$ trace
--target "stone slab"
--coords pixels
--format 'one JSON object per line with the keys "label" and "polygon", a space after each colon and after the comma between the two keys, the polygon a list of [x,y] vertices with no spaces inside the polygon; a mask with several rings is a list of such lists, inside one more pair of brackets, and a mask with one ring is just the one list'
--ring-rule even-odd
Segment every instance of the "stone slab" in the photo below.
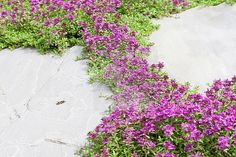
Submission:
{"label": "stone slab", "polygon": [[107,88],[101,85],[88,83],[89,78],[86,72],[86,60],[79,61],[75,61],[76,56],[80,55],[82,48],[77,46],[72,48],[66,53],[62,57],[50,55],[41,55],[32,49],[17,49],[12,52],[8,50],[4,50],[0,52],[0,157],[73,157],[77,148],[85,142],[86,134],[97,126],[111,102],[99,96],[110,95],[111,93]]}
{"label": "stone slab", "polygon": [[200,90],[203,91],[209,86],[207,84],[216,79],[224,79],[232,77],[236,74],[236,5],[230,6],[222,3],[221,5],[213,7],[197,8],[191,9],[170,18],[165,18],[158,20],[153,20],[155,23],[160,24],[160,29],[151,35],[151,41],[155,43],[151,50],[151,54],[149,58],[149,63],[155,63],[162,60],[165,64],[165,70],[169,73],[172,78],[176,78],[180,82],[189,82],[194,86],[200,86]]}

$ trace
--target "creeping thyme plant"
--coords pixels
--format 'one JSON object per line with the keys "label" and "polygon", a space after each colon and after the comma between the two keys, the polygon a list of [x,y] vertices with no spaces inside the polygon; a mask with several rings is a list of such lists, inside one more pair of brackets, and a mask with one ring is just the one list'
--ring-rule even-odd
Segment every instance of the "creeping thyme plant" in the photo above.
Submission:
{"label": "creeping thyme plant", "polygon": [[203,95],[192,90],[188,86],[178,83],[163,71],[164,63],[150,64],[145,60],[149,52],[150,44],[147,40],[148,35],[158,27],[150,23],[150,18],[165,16],[185,10],[198,4],[205,5],[215,5],[224,1],[218,0],[213,2],[206,0],[202,1],[192,0],[194,1],[176,0],[169,1],[159,0],[142,0],[138,1],[132,0],[66,0],[33,0],[27,1],[19,0],[3,1],[4,8],[1,12],[1,24],[0,48],[35,47],[42,52],[50,50],[60,54],[68,47],[78,44],[84,45],[84,57],[88,59],[89,73],[93,81],[99,81],[109,86],[114,92],[113,99],[115,104],[108,115],[104,117],[98,126],[88,134],[88,143],[77,152],[82,156],[89,157],[212,157],[236,157],[236,76],[226,80],[216,80]]}

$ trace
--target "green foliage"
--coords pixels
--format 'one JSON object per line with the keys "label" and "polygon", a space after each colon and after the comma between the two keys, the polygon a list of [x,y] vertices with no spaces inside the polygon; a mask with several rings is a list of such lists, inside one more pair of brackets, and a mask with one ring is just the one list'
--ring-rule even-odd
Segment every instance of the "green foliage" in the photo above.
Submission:
{"label": "green foliage", "polygon": [[[181,12],[187,9],[198,6],[203,6],[216,5],[225,2],[231,4],[235,2],[235,0],[194,0],[190,2],[189,6],[185,8],[181,7],[175,7],[172,3],[168,3],[164,7],[163,4],[168,1],[160,0],[123,0],[122,7],[118,11],[121,15],[121,21],[118,21],[122,24],[127,24],[131,30],[137,32],[138,36],[137,37],[139,42],[143,45],[148,45],[152,44],[148,40],[148,36],[159,27],[151,22],[151,18],[159,18],[165,16],[169,16],[175,13]],[[123,131],[128,126],[121,126],[116,132],[112,133],[109,137],[107,147],[106,147],[109,151],[109,157],[131,157],[134,150],[138,154],[143,157],[150,157],[155,156],[154,154],[158,152],[164,152],[165,150],[162,145],[162,143],[168,140],[162,133],[164,132],[158,131],[149,135],[148,138],[157,143],[157,146],[154,150],[148,149],[138,146],[137,142],[132,141],[130,145],[127,145],[123,140]],[[201,154],[207,157],[231,157],[236,156],[236,150],[234,146],[224,151],[219,151],[216,146],[217,139],[212,136],[210,136],[202,139],[199,143],[194,145],[195,151],[203,153]],[[103,79],[104,70],[103,70],[110,61],[106,58],[99,57],[94,54],[89,57],[89,74],[91,78],[92,82],[99,81],[109,86],[114,91],[116,91],[115,86],[112,81]],[[94,141],[87,141],[90,142],[76,153],[82,155],[86,157],[92,157],[103,148],[104,144],[102,143],[103,135],[100,135],[100,137],[96,137]],[[188,143],[182,139],[183,136],[188,136],[186,133],[182,132],[180,125],[178,125],[175,132],[171,138],[174,145],[178,146],[174,153],[178,154],[182,157],[188,156],[183,146]],[[174,119],[171,121],[167,121],[164,123],[161,123],[155,125],[161,128],[166,124],[182,124],[182,120]],[[140,127],[140,124],[136,124],[130,127],[137,129]],[[197,89],[189,92],[196,93]]]}
{"label": "green foliage", "polygon": [[150,18],[141,14],[133,14],[127,15],[129,14],[125,14],[121,16],[122,24],[125,24],[129,26],[132,30],[133,31],[137,33],[137,39],[140,43],[141,45],[146,46],[151,44],[148,41],[149,36],[151,33],[159,28],[159,25],[156,25],[151,22]]}
{"label": "green foliage", "polygon": [[[154,157],[158,153],[167,151],[163,146],[163,143],[166,141],[171,140],[174,145],[178,147],[171,153],[177,154],[181,157],[187,157],[189,153],[185,151],[185,145],[190,143],[182,138],[190,135],[183,132],[180,125],[183,121],[180,119],[174,118],[176,119],[169,120],[164,123],[162,122],[154,124],[160,128],[161,128],[166,124],[175,124],[175,130],[171,137],[166,137],[161,129],[147,135],[149,140],[156,142],[156,146],[154,150],[149,148],[139,146],[136,141],[132,141],[129,145],[124,141],[123,132],[128,126],[124,126],[116,129],[118,130],[110,135],[106,147],[109,151],[109,157],[132,157],[134,150],[141,157]],[[201,153],[205,157],[232,157],[236,156],[236,151],[235,147],[231,147],[224,150],[225,151],[220,151],[217,147],[217,140],[215,136],[211,135],[209,137],[205,137],[201,139],[197,142],[192,141],[194,150]],[[81,149],[77,150],[77,154],[82,155],[85,157],[93,157],[97,153],[101,151],[104,146],[102,142],[105,135],[101,135],[92,140],[86,145]],[[140,123],[132,124],[131,123],[129,127],[135,130],[141,128],[141,121]]]}
{"label": "green foliage", "polygon": [[172,14],[179,13],[183,11],[194,7],[201,6],[214,6],[222,3],[233,4],[236,2],[236,0],[187,0],[186,2],[190,3],[189,4],[188,6],[183,6],[183,4],[176,6],[170,1],[172,0],[123,0],[122,3],[122,7],[118,10],[121,14],[132,15],[142,14],[147,16],[151,18],[160,18],[164,16],[171,16]]}
{"label": "green foliage", "polygon": [[[86,14],[82,10],[78,10],[75,17],[74,21],[70,21],[65,18],[66,11],[59,9],[50,12],[44,17],[37,17],[41,15],[33,15],[30,10],[29,1],[24,1],[22,5],[20,3],[15,5],[10,6],[6,4],[6,0],[3,3],[3,10],[11,11],[15,7],[24,11],[24,16],[17,15],[16,22],[12,22],[12,20],[8,17],[4,19],[1,17],[0,22],[1,20],[0,33],[1,37],[0,38],[0,50],[6,48],[14,49],[20,47],[29,47],[36,48],[39,52],[43,54],[47,53],[52,52],[56,54],[62,54],[66,48],[71,47],[75,45],[83,45],[83,42],[81,32],[80,33],[81,28],[77,26],[77,21],[85,21],[89,22],[90,20]],[[57,17],[61,19],[60,23],[54,26],[49,27],[44,25],[44,19],[55,18],[53,17]],[[44,10],[47,10],[46,6],[43,6],[38,10],[42,13],[47,12]],[[23,8],[20,6],[23,5],[25,7]]]}
{"label": "green foliage", "polygon": [[[233,4],[236,0],[194,0],[190,1],[188,7],[183,7],[183,5],[177,6],[173,5],[172,1],[164,0],[122,0],[122,6],[117,10],[121,15],[120,24],[125,24],[133,31],[137,33],[137,39],[142,46],[149,46],[153,44],[148,40],[151,33],[159,28],[159,26],[152,23],[151,18],[160,18],[164,16],[170,16],[173,14],[181,12],[191,8],[199,6],[203,6],[216,5],[225,2],[229,4]],[[103,75],[106,64],[103,63],[107,62],[107,58],[100,59],[94,60],[95,64],[90,64],[89,69],[89,74],[92,82],[97,81],[104,83],[107,82],[109,87],[116,88],[110,83],[103,79]],[[105,17],[109,20],[115,20],[110,14]]]}
{"label": "green foliage", "polygon": [[222,3],[230,4],[231,5],[235,3],[236,1],[236,0],[192,0],[190,3],[190,7],[205,6],[214,6],[218,5]]}
{"label": "green foliage", "polygon": [[[44,54],[49,52],[53,52],[56,54],[60,54],[65,51],[66,48],[76,45],[84,45],[81,37],[80,28],[77,26],[76,21],[82,21],[91,22],[89,18],[80,10],[78,12],[76,17],[75,22],[69,22],[65,18],[64,20],[65,12],[58,10],[50,13],[47,17],[41,18],[39,22],[35,22],[30,15],[30,10],[29,1],[24,1],[25,10],[26,14],[18,20],[17,24],[12,24],[6,20],[1,20],[0,43],[0,50],[6,48],[14,49],[20,47],[33,47],[37,49],[40,53]],[[202,6],[216,5],[225,2],[229,4],[233,4],[236,0],[195,0],[189,1],[189,7],[183,7],[183,5],[175,6],[171,1],[165,0],[123,0],[122,5],[117,11],[122,15],[119,23],[123,24],[127,24],[130,28],[138,34],[137,38],[141,45],[150,45],[151,43],[147,40],[149,35],[159,27],[151,22],[151,18],[159,18],[165,16],[169,16],[174,13],[178,13],[187,9],[201,5]],[[44,19],[49,18],[55,17],[56,16],[62,18],[66,26],[62,27],[59,25],[55,27],[46,27],[42,25]],[[65,36],[61,37],[52,33],[54,30],[60,31],[65,30]],[[3,10],[12,10],[11,6],[6,5],[6,0],[3,0]],[[107,19],[114,19],[114,17],[108,17],[112,15],[108,15]],[[40,9],[45,10],[45,6]],[[99,67],[103,68],[102,66]]]}
{"label": "green foliage", "polygon": [[122,7],[118,10],[121,14],[132,15],[132,14],[135,15],[140,14],[145,15],[152,18],[159,18],[165,16],[170,16],[174,10],[175,9],[177,9],[179,11],[183,8],[181,7],[176,7],[171,1],[165,0],[123,0],[122,3]]}

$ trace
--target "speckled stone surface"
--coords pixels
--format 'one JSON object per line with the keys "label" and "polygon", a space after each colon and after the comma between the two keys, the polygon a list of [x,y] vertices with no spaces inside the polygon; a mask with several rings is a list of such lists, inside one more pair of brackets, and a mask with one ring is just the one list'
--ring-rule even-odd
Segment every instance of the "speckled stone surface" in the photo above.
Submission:
{"label": "speckled stone surface", "polygon": [[158,61],[163,61],[165,64],[165,70],[169,73],[172,78],[176,78],[180,82],[190,82],[192,85],[199,86],[201,91],[205,90],[208,87],[206,83],[210,83],[215,79],[222,79],[229,78],[236,74],[236,5],[232,6],[222,4],[218,6],[202,8],[196,8],[189,10],[170,18],[164,18],[160,20],[154,20],[154,22],[160,24],[160,29],[151,35],[151,39],[155,44],[152,48],[149,60],[152,64]]}
{"label": "speckled stone surface", "polygon": [[99,122],[105,111],[111,103],[100,96],[106,96],[111,94],[108,89],[101,85],[88,83],[88,76],[86,72],[86,61],[75,61],[76,56],[80,55],[81,47],[72,47],[70,51],[61,57],[49,55],[41,55],[34,50],[30,49],[18,49],[11,52],[7,50],[0,51],[0,157],[73,157],[75,152],[78,147],[85,142],[86,134],[93,129]]}

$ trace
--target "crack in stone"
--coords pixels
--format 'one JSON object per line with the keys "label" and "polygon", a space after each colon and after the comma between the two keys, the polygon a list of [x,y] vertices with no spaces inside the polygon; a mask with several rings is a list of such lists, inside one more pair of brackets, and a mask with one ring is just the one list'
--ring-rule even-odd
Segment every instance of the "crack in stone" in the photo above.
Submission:
{"label": "crack in stone", "polygon": [[25,105],[27,110],[30,110],[29,107],[30,102],[32,97],[30,97]]}
{"label": "crack in stone", "polygon": [[79,147],[75,144],[69,143],[61,141],[62,140],[54,139],[45,139],[46,142],[48,142],[61,145],[65,145],[71,147]]}
{"label": "crack in stone", "polygon": [[21,118],[21,115],[16,111],[18,110],[14,109],[15,116],[18,118]]}
{"label": "crack in stone", "polygon": [[45,86],[49,80],[51,80],[54,76],[55,78],[55,76],[59,71],[60,73],[61,67],[62,69],[62,65],[64,62],[64,58],[61,63],[59,65],[56,71],[50,78],[46,80],[42,86],[40,87],[38,91],[31,96],[30,97],[27,102],[26,104],[25,102],[25,105],[28,111],[30,111],[30,102],[35,95],[37,95],[40,90],[44,87],[45,87]]}

